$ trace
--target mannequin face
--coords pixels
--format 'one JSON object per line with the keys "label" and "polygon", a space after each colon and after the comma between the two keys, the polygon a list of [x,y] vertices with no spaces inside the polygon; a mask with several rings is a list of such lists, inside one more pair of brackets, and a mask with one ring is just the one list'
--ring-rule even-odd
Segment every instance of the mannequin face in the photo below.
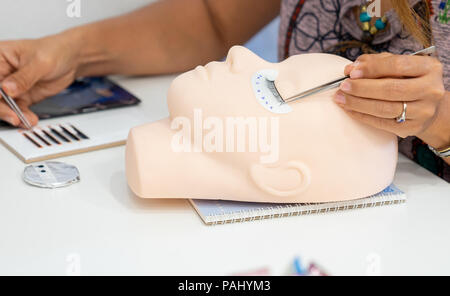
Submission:
{"label": "mannequin face", "polygon": [[294,56],[280,63],[268,63],[243,47],[232,47],[225,62],[212,62],[181,75],[172,82],[168,96],[170,118],[134,128],[131,132],[127,144],[127,176],[130,187],[139,196],[145,198],[191,198],[270,202],[322,202],[360,198],[377,193],[392,183],[397,158],[396,136],[363,125],[349,118],[332,100],[335,90],[326,91],[282,107],[268,91],[263,78],[275,75],[277,88],[284,98],[343,76],[343,69],[350,62],[340,57],[324,54],[310,54]]}

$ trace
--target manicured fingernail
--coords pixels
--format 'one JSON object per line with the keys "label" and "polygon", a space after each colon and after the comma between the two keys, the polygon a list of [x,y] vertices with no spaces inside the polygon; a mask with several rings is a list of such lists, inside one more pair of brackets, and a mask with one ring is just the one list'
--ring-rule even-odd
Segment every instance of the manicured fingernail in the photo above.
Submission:
{"label": "manicured fingernail", "polygon": [[13,82],[9,81],[5,81],[7,82],[2,83],[2,87],[6,93],[10,96],[14,96],[17,90],[17,85]]}
{"label": "manicured fingernail", "polygon": [[349,81],[347,80],[346,80],[340,85],[340,89],[343,91],[350,91],[351,89],[351,85]]}
{"label": "manicured fingernail", "polygon": [[341,93],[337,93],[334,98],[335,102],[339,104],[345,104],[346,102],[345,96]]}
{"label": "manicured fingernail", "polygon": [[350,78],[355,79],[362,78],[363,76],[363,72],[360,70],[352,70],[350,74]]}

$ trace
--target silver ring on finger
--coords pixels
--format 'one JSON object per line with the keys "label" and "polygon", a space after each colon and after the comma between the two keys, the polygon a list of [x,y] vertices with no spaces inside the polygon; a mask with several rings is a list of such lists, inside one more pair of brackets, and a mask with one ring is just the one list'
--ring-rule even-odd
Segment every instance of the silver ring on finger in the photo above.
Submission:
{"label": "silver ring on finger", "polygon": [[396,117],[395,119],[397,123],[403,123],[407,120],[406,119],[407,103],[405,102],[403,102],[403,110],[400,116]]}

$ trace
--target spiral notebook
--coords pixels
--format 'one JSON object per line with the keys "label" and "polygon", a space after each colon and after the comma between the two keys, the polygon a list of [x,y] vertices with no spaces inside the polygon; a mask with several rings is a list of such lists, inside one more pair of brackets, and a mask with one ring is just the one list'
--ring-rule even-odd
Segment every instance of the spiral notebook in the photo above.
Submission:
{"label": "spiral notebook", "polygon": [[372,207],[397,204],[401,204],[406,202],[406,194],[393,184],[378,194],[365,198],[354,200],[341,202],[321,203],[271,204],[273,203],[254,203],[230,201],[218,200],[190,200],[192,205],[206,225],[223,224],[284,217],[314,214]]}

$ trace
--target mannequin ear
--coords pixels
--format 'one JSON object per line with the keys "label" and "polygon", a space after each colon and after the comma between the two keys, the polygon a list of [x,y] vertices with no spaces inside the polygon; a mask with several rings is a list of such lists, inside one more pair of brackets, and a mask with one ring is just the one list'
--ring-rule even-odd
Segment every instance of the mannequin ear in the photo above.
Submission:
{"label": "mannequin ear", "polygon": [[290,197],[298,195],[307,190],[311,182],[311,175],[309,167],[303,163],[298,161],[291,161],[280,165],[275,165],[253,164],[250,168],[250,174],[253,181],[258,188],[272,195],[282,197]]}

